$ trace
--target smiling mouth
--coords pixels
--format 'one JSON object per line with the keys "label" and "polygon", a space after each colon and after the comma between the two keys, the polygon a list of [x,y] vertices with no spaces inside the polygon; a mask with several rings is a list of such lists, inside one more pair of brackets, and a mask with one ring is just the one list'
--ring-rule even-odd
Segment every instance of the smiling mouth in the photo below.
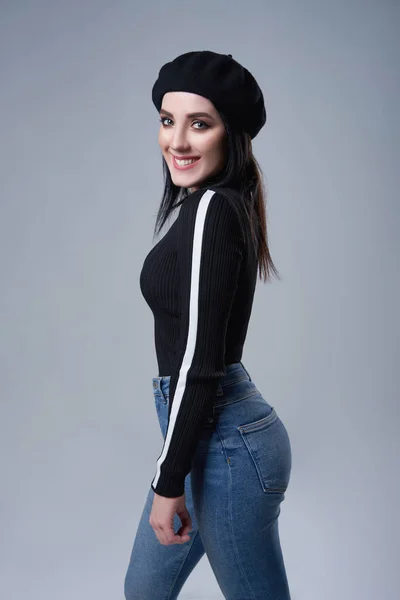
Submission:
{"label": "smiling mouth", "polygon": [[[173,162],[175,167],[179,170],[185,170],[190,168],[200,160],[200,158],[190,159],[177,159],[174,155],[173,158]],[[181,160],[182,162],[180,165],[177,161],[177,160]]]}

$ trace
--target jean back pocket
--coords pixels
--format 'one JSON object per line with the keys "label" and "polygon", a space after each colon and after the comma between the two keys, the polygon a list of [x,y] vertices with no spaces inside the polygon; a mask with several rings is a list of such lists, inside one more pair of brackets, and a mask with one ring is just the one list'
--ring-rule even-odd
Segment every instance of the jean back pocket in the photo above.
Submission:
{"label": "jean back pocket", "polygon": [[290,477],[292,460],[290,440],[286,429],[283,423],[278,416],[273,406],[271,412],[265,417],[257,421],[239,426],[237,428],[250,455],[259,478],[262,488],[264,492],[285,492],[288,486]]}

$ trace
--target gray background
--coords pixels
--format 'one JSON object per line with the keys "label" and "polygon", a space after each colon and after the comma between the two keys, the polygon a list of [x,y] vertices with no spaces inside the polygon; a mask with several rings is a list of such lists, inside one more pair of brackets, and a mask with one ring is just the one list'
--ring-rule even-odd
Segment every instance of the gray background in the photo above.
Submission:
{"label": "gray background", "polygon": [[[281,511],[280,532],[293,600],[391,600],[397,598],[399,538],[398,430],[399,426],[399,218],[397,169],[399,164],[399,2],[336,1],[229,2],[27,1],[0,2],[1,126],[0,303],[1,351],[1,598],[41,600],[123,599],[123,581],[135,532],[162,442],[153,401],[151,379],[156,373],[152,315],[140,292],[138,279],[143,260],[153,244],[152,231],[162,189],[161,156],[157,142],[158,114],[151,101],[151,88],[163,63],[188,50],[208,49],[231,54],[253,72],[265,94],[269,122],[254,141],[255,154],[264,171],[267,190],[270,249],[283,281],[258,282],[243,362],[267,400],[276,407],[292,438],[293,476]],[[183,587],[182,599],[222,598],[206,556]]]}

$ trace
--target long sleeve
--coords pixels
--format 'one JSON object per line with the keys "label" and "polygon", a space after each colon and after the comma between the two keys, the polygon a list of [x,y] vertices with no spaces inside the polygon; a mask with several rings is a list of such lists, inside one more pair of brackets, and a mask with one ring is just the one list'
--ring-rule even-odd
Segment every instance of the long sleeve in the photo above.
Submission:
{"label": "long sleeve", "polygon": [[200,430],[207,411],[216,394],[219,379],[225,375],[225,339],[231,309],[237,286],[243,252],[243,240],[239,219],[231,202],[220,193],[208,189],[199,197],[191,197],[181,205],[177,226],[177,260],[179,271],[179,287],[181,307],[180,316],[180,330],[177,363],[170,379],[168,428],[151,487],[157,494],[168,497],[176,497],[184,494],[184,481],[191,468],[191,462]]}

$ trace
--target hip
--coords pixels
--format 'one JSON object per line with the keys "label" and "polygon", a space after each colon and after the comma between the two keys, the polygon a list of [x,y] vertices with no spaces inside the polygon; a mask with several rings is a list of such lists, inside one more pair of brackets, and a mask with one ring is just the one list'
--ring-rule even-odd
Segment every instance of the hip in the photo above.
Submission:
{"label": "hip", "polygon": [[[243,476],[256,477],[264,492],[276,492],[283,493],[288,487],[291,472],[292,456],[290,439],[286,427],[280,418],[275,407],[268,402],[257,387],[242,362],[226,365],[226,375],[219,380],[216,394],[212,399],[200,425],[193,462],[197,469],[199,465],[214,478],[218,478],[218,473],[228,465]],[[168,423],[169,399],[169,386],[170,376],[153,377],[153,390],[157,413],[163,437],[165,437]]]}

